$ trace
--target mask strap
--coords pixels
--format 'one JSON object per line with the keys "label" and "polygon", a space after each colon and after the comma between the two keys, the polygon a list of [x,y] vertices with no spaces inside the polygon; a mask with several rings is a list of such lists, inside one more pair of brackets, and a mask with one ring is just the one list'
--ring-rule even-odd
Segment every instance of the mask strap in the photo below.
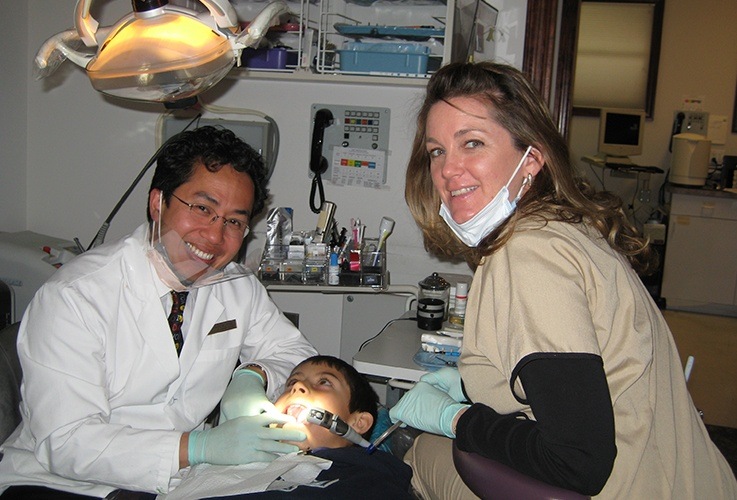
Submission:
{"label": "mask strap", "polygon": [[163,191],[160,191],[159,206],[159,212],[157,229],[158,237],[158,241],[161,241],[161,222],[163,203]]}
{"label": "mask strap", "polygon": [[150,243],[153,248],[154,245],[154,231],[153,229],[155,226],[158,238],[157,241],[161,242],[161,220],[162,204],[163,192],[160,192],[160,196],[158,204],[159,213],[158,216],[158,220],[155,220],[152,222],[153,226],[150,232]]}
{"label": "mask strap", "polygon": [[[532,146],[528,146],[528,147],[519,162],[514,172],[508,181],[505,187],[509,188],[508,187],[511,182],[517,173],[520,169],[525,159],[528,155],[531,150]],[[521,186],[515,198],[515,204],[521,198],[523,190],[526,185],[531,185],[532,181],[532,177],[530,173],[524,178]]]}
{"label": "mask strap", "polygon": [[528,155],[531,150],[532,146],[528,146],[525,152],[521,158],[513,173],[504,187],[508,188],[514,178],[520,169],[525,159]]}

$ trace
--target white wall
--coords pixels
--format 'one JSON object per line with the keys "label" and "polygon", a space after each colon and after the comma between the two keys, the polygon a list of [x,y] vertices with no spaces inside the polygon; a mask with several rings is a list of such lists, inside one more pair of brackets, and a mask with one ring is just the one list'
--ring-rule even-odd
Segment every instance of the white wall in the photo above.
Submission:
{"label": "white wall", "polygon": [[[112,101],[95,92],[81,70],[67,62],[50,80],[34,81],[31,62],[40,44],[49,36],[73,25],[74,0],[31,0],[24,2],[1,0],[0,32],[3,47],[0,97],[4,118],[0,123],[0,231],[30,230],[67,239],[79,237],[85,246],[154,150],[154,128],[162,107]],[[387,190],[379,191],[326,185],[327,197],[338,204],[338,220],[344,225],[350,217],[359,217],[375,230],[382,215],[391,215],[398,223],[389,243],[389,262],[393,283],[414,283],[434,270],[466,272],[465,266],[441,263],[427,256],[403,200],[403,176],[414,126],[412,115],[423,89],[394,86],[375,86],[254,80],[230,80],[204,98],[217,105],[255,108],[276,118],[282,133],[282,147],[271,187],[275,204],[295,207],[295,226],[309,230],[316,221],[308,206],[309,186],[307,175],[310,104],[317,102],[391,107],[392,118]],[[718,0],[667,0],[654,120],[646,124],[644,154],[636,161],[668,168],[670,157],[668,147],[673,111],[681,108],[683,97],[705,96],[704,110],[727,116],[730,130],[737,78],[737,45],[732,42],[737,24],[737,3]],[[507,0],[497,3],[501,10],[499,22],[504,37],[498,45],[503,60],[520,66],[524,31],[525,0]],[[144,179],[113,221],[108,240],[125,234],[143,220],[149,176]],[[574,117],[571,124],[571,147],[575,159],[596,152],[597,119]],[[131,5],[125,0],[98,0],[93,4],[103,26],[115,20]],[[634,194],[637,181],[605,177],[606,185],[630,200]],[[728,132],[725,154],[737,154],[737,135]],[[656,174],[651,180],[653,202],[664,176]],[[581,162],[580,169],[588,173],[588,167]],[[647,206],[638,213],[647,215]]]}
{"label": "white wall", "polygon": [[[29,230],[66,239],[79,237],[85,247],[155,149],[155,125],[164,107],[111,100],[96,92],[80,69],[67,61],[53,77],[38,81],[32,79],[30,62],[45,38],[73,26],[74,0],[29,0],[25,2],[0,1],[4,10],[0,24],[5,50],[2,57],[3,107],[6,116],[0,138],[0,214],[0,231]],[[203,96],[203,101],[221,106],[256,109],[273,117],[279,125],[282,143],[276,168],[270,187],[273,197],[272,206],[293,206],[295,213],[295,229],[313,229],[318,218],[309,210],[309,181],[307,173],[311,103],[326,103],[389,107],[391,111],[391,136],[386,189],[378,190],[325,184],[326,197],[337,204],[336,219],[345,226],[353,216],[368,224],[367,234],[376,233],[381,216],[388,215],[397,221],[388,245],[392,284],[415,283],[433,271],[469,273],[466,265],[443,263],[429,257],[423,249],[421,238],[403,200],[404,171],[414,130],[414,113],[424,89],[417,87],[337,84],[268,80],[229,79]],[[504,59],[521,67],[526,0],[505,0],[496,4],[501,7],[504,38],[500,46]],[[144,220],[149,171],[117,215],[107,236],[108,241],[127,233]],[[112,24],[131,6],[127,0],[99,0],[92,10],[103,26]],[[265,229],[263,221],[254,228],[257,235]]]}
{"label": "white wall", "polygon": [[[674,111],[683,109],[684,97],[704,97],[703,110],[713,115],[726,115],[728,124],[726,145],[713,148],[715,155],[737,154],[737,134],[730,133],[737,81],[737,45],[734,41],[737,22],[737,2],[718,0],[666,0],[660,62],[653,121],[646,122],[643,155],[632,158],[637,164],[658,166],[667,171],[672,157],[668,150]],[[570,142],[574,160],[596,153],[598,136],[598,118],[574,117],[571,123]],[[637,185],[637,180],[611,178],[608,173],[604,178],[607,189],[613,189],[628,201],[632,201]],[[657,191],[666,175],[653,175],[651,180],[652,206],[657,202]],[[635,202],[639,222],[647,217],[651,208]],[[595,181],[587,164],[580,162],[578,167]],[[597,175],[601,176],[601,169],[597,169]]]}
{"label": "white wall", "polygon": [[9,0],[0,0],[0,7],[3,13],[0,17],[0,35],[4,49],[0,53],[0,90],[0,108],[4,117],[0,120],[0,230],[15,231],[26,229],[26,163],[27,95],[26,89],[30,65],[27,56],[27,41],[28,15],[26,2],[17,2]]}

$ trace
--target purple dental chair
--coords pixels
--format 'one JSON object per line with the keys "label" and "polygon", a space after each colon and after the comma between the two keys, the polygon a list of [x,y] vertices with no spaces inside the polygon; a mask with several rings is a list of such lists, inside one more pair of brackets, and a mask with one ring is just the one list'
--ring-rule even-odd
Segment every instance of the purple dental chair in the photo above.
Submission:
{"label": "purple dental chair", "polygon": [[581,494],[550,485],[525,475],[501,463],[474,453],[462,451],[458,449],[454,440],[453,447],[453,460],[457,471],[464,482],[474,494],[485,500],[489,499],[540,500],[584,500],[590,498]]}

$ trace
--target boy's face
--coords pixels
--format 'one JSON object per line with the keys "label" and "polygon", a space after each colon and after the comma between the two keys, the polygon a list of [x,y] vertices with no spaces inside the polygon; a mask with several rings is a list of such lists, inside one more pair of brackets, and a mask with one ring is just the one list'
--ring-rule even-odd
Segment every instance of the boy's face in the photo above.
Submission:
{"label": "boy's face", "polygon": [[[367,412],[350,412],[349,403],[351,395],[349,385],[342,373],[336,369],[324,364],[305,362],[295,368],[287,381],[285,392],[276,400],[275,405],[278,411],[298,418],[305,410],[314,407],[323,409],[337,415],[361,434],[367,431],[373,423],[373,417]],[[350,442],[320,426],[308,423],[299,422],[295,424],[287,423],[285,427],[297,427],[308,435],[304,442],[294,443],[304,450],[315,449],[320,447],[335,448],[349,446]]]}

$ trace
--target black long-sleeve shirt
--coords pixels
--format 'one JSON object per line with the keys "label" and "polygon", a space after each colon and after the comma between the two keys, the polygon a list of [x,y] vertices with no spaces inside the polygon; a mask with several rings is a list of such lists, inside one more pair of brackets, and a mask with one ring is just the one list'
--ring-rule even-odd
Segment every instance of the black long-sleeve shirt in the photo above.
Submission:
{"label": "black long-sleeve shirt", "polygon": [[522,403],[530,406],[536,420],[529,419],[522,413],[503,415],[482,404],[473,404],[459,419],[456,430],[458,447],[464,451],[474,452],[505,464],[525,474],[551,484],[587,495],[594,495],[600,492],[611,473],[616,455],[614,419],[612,404],[601,357],[590,354],[535,353],[522,359],[515,369],[509,386],[513,387],[518,376],[525,391],[526,399],[517,398]]}

